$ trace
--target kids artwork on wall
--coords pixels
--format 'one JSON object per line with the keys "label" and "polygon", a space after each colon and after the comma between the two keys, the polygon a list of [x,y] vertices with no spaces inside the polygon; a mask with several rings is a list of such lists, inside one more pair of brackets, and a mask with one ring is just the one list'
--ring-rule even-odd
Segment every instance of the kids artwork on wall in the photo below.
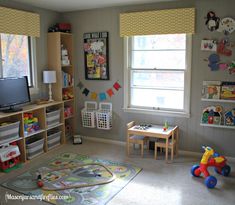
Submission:
{"label": "kids artwork on wall", "polygon": [[206,20],[205,24],[209,31],[215,31],[223,33],[226,36],[222,38],[217,40],[213,39],[203,39],[201,42],[201,50],[204,51],[208,51],[213,52],[213,53],[209,55],[207,59],[203,59],[208,62],[208,67],[209,67],[211,71],[226,70],[228,70],[230,75],[235,73],[235,66],[234,61],[231,57],[233,52],[233,48],[235,47],[235,43],[231,42],[228,36],[230,34],[235,30],[235,20],[229,17],[226,17],[222,19],[216,16],[215,12],[211,11],[210,10],[207,14]]}
{"label": "kids artwork on wall", "polygon": [[84,36],[84,47],[85,67],[85,76],[86,80],[109,80],[109,74],[108,53],[108,32],[94,32],[92,33],[85,33]]}
{"label": "kids artwork on wall", "polygon": [[213,31],[221,32],[227,35],[231,34],[235,29],[235,20],[229,17],[221,18],[216,16],[215,12],[211,11],[210,11],[207,13],[205,25],[207,26],[208,30]]}

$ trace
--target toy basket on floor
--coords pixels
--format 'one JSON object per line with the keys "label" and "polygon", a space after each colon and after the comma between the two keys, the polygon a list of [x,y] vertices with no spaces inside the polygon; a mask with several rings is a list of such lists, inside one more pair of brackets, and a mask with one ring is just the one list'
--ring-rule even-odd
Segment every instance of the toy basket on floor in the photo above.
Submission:
{"label": "toy basket on floor", "polygon": [[99,105],[99,109],[96,113],[96,117],[97,127],[99,129],[105,129],[107,130],[112,128],[112,104],[110,103],[100,103]]}
{"label": "toy basket on floor", "polygon": [[84,107],[81,111],[82,119],[82,123],[83,127],[94,128],[96,127],[96,122],[95,113],[97,110],[97,103],[92,101],[85,101],[85,109]]}

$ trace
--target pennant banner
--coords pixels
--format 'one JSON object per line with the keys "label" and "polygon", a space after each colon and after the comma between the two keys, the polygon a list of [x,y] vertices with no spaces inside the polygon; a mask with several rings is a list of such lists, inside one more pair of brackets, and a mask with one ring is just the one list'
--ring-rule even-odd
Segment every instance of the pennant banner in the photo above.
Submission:
{"label": "pennant banner", "polygon": [[77,88],[78,86],[81,90],[84,86],[83,83],[81,81],[77,84]]}
{"label": "pennant banner", "polygon": [[100,93],[99,95],[100,101],[106,100],[106,94],[104,93]]}
{"label": "pennant banner", "polygon": [[91,98],[92,100],[96,100],[97,98],[97,93],[93,92],[91,94]]}
{"label": "pennant banner", "polygon": [[109,95],[110,99],[114,94],[113,90],[112,89],[111,87],[110,89],[105,92]]}
{"label": "pennant banner", "polygon": [[90,91],[86,88],[85,87],[82,93],[83,94],[86,96],[88,96],[88,95]]}
{"label": "pennant banner", "polygon": [[118,91],[121,87],[120,84],[117,82],[112,86]]}
{"label": "pennant banner", "polygon": [[89,94],[90,92],[90,98],[93,100],[97,100],[98,96],[101,102],[102,101],[103,101],[107,99],[107,95],[108,96],[111,98],[114,94],[113,87],[117,92],[121,87],[121,85],[117,82],[114,83],[112,87],[106,90],[106,92],[101,92],[99,93],[93,92],[86,88],[84,85],[80,80],[77,85],[77,88],[78,86],[81,91],[82,89],[82,94],[83,94],[87,97]]}

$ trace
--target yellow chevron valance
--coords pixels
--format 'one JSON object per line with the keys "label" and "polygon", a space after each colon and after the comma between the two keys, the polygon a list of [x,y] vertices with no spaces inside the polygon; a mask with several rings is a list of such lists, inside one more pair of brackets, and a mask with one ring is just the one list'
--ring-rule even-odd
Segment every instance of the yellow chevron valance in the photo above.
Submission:
{"label": "yellow chevron valance", "polygon": [[40,37],[40,18],[39,14],[23,11],[4,7],[0,7],[0,33],[15,34],[20,35],[24,35],[36,37]]}
{"label": "yellow chevron valance", "polygon": [[140,12],[124,13],[120,14],[120,36],[122,37],[127,36],[142,35],[165,34],[191,33],[191,34],[195,33],[195,8],[185,8],[181,9],[172,9],[164,10],[146,11]]}

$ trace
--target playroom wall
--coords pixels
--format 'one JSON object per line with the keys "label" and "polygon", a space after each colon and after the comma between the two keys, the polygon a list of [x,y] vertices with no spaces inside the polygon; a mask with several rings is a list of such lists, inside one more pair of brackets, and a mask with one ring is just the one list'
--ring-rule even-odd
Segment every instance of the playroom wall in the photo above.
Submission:
{"label": "playroom wall", "polygon": [[33,100],[39,98],[45,98],[47,94],[47,87],[42,82],[42,71],[46,69],[47,67],[47,31],[49,27],[53,25],[57,22],[59,21],[60,14],[56,12],[48,10],[37,8],[38,7],[26,6],[26,5],[8,1],[0,1],[0,6],[16,9],[32,12],[34,12],[40,14],[40,37],[36,39],[36,59],[37,65],[36,63],[37,69],[37,73],[38,89],[37,93],[31,94],[31,99]]}
{"label": "playroom wall", "polygon": [[[217,151],[230,156],[235,157],[235,151],[234,147],[235,141],[235,132],[231,129],[211,128],[199,126],[203,107],[211,105],[206,102],[201,102],[201,89],[203,80],[214,80],[235,81],[235,75],[229,75],[227,71],[223,71],[211,72],[204,60],[211,54],[200,50],[200,43],[203,38],[216,39],[225,37],[222,33],[214,32],[210,32],[205,25],[205,18],[208,11],[212,10],[220,17],[230,17],[235,18],[234,10],[235,4],[234,0],[189,0],[185,1],[180,1],[120,7],[71,12],[63,14],[63,21],[72,23],[72,33],[74,34],[75,66],[76,74],[75,78],[76,82],[81,81],[85,87],[94,92],[104,92],[114,84],[118,80],[121,85],[123,85],[123,39],[119,37],[119,14],[123,12],[139,11],[161,9],[196,7],[196,32],[193,36],[192,63],[191,96],[191,118],[173,117],[168,117],[153,115],[128,113],[123,111],[123,89],[119,90],[111,99],[107,100],[113,103],[113,110],[114,114],[113,125],[113,130],[106,131],[81,127],[80,109],[84,107],[84,102],[91,99],[84,96],[79,88],[76,88],[77,116],[77,132],[83,135],[88,136],[113,140],[125,141],[126,135],[125,127],[126,123],[132,120],[139,122],[158,124],[163,125],[165,120],[168,120],[170,124],[180,126],[180,149],[188,151],[201,152],[201,145],[207,145],[212,146]],[[105,81],[85,80],[84,67],[83,38],[83,34],[87,32],[97,32],[100,31],[109,31],[110,81]],[[235,41],[235,32],[229,36],[231,40]],[[235,48],[233,51],[233,55],[230,60],[234,59]],[[225,105],[231,108],[233,105]]]}

